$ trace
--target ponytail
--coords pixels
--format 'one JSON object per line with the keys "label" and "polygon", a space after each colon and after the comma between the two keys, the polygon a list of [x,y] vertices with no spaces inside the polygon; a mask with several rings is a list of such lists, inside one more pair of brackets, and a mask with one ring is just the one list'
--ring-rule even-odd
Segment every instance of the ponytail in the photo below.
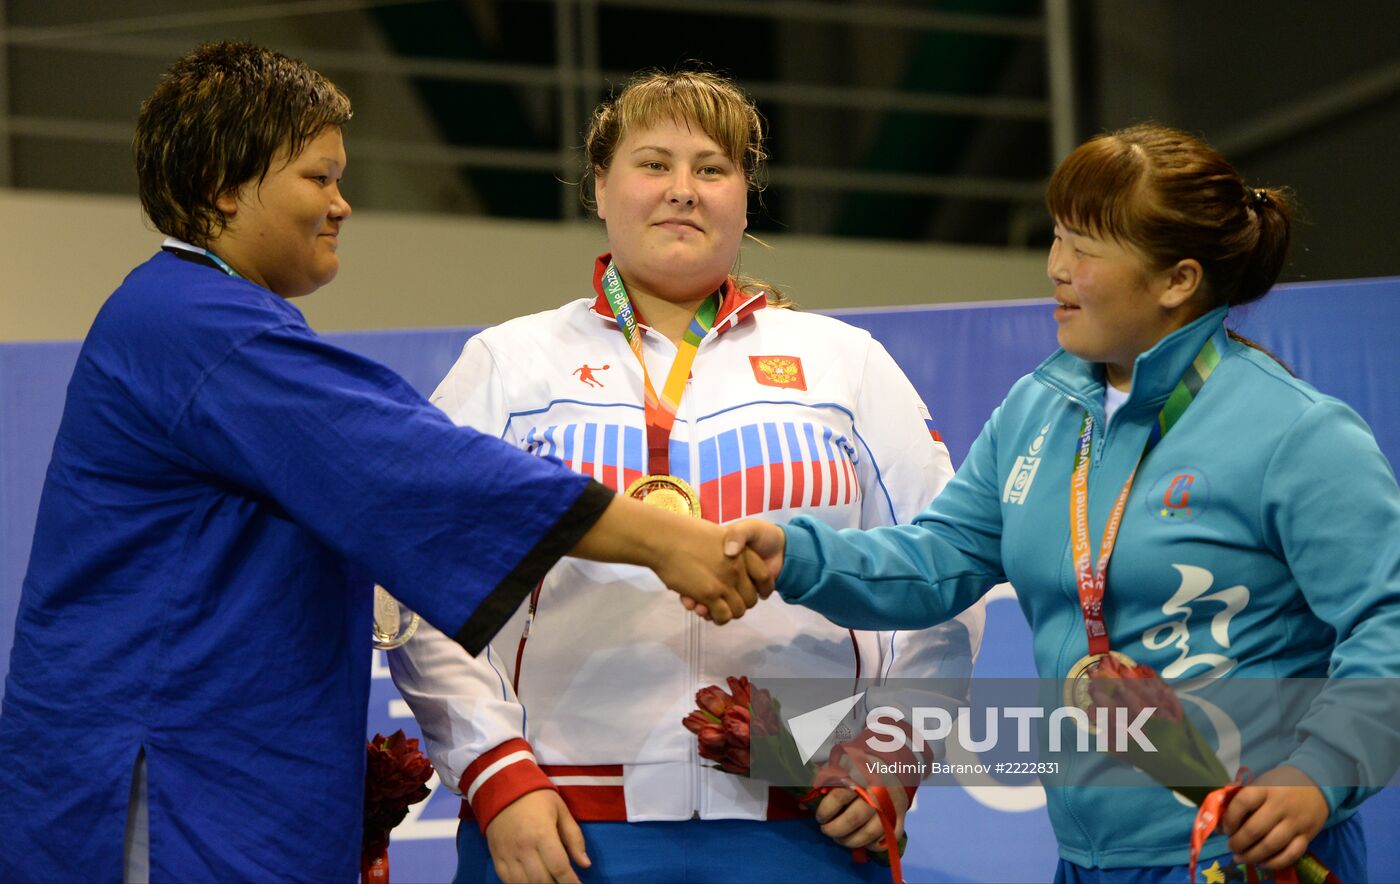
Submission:
{"label": "ponytail", "polygon": [[1237,287],[1229,301],[1232,306],[1247,304],[1262,298],[1273,286],[1282,270],[1291,236],[1292,222],[1295,211],[1294,202],[1286,190],[1273,188],[1246,188],[1245,200],[1251,223],[1257,232],[1255,243],[1244,264]]}
{"label": "ponytail", "polygon": [[1240,334],[1232,329],[1227,329],[1227,333],[1230,339],[1261,352],[1276,362],[1286,371],[1292,376],[1298,377],[1292,368],[1275,354],[1263,345],[1251,339]]}

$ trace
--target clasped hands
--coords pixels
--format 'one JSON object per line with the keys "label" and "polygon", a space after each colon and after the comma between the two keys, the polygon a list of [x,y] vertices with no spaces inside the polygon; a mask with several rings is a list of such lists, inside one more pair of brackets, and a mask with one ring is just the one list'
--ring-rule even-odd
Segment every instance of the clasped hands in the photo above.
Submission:
{"label": "clasped hands", "polygon": [[666,585],[679,594],[686,608],[715,623],[722,624],[742,615],[772,593],[782,564],[786,533],[778,525],[757,519],[746,519],[723,526],[691,519],[683,530],[677,531],[651,566]]}

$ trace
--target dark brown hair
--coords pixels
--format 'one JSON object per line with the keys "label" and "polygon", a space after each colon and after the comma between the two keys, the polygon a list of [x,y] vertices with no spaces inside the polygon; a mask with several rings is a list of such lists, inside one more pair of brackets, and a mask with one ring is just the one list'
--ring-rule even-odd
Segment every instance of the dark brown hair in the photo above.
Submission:
{"label": "dark brown hair", "polygon": [[176,61],[161,79],[153,94],[142,104],[133,147],[141,206],[156,228],[166,234],[203,247],[223,230],[226,220],[214,202],[219,195],[253,181],[261,182],[280,153],[289,161],[327,128],[345,125],[352,113],[349,99],[325,77],[299,61],[248,43],[219,42],[205,44]]}
{"label": "dark brown hair", "polygon": [[[742,171],[749,191],[763,191],[767,155],[764,145],[764,123],[754,103],[732,80],[711,71],[692,69],[669,72],[653,69],[638,72],[612,97],[598,105],[585,136],[586,181],[609,168],[619,146],[629,132],[670,121],[686,126],[693,124],[713,140]],[[793,306],[783,293],[763,281],[736,275],[735,282],[742,291],[753,293],[763,290],[771,306]],[[585,204],[590,204],[589,187],[585,187]]]}
{"label": "dark brown hair", "polygon": [[1204,271],[1205,295],[1212,307],[1247,304],[1264,296],[1274,284],[1282,268],[1290,240],[1294,206],[1287,190],[1247,186],[1235,168],[1218,152],[1192,135],[1151,122],[1094,137],[1077,148],[1058,166],[1047,188],[1046,205],[1056,221],[1088,234],[1132,245],[1161,269],[1187,258],[1199,261]]}

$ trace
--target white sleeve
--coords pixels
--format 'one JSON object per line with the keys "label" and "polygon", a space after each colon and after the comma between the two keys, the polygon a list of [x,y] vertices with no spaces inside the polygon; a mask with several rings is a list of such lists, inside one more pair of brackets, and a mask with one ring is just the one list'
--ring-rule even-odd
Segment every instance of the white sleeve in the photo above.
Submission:
{"label": "white sleeve", "polygon": [[498,365],[494,354],[482,335],[477,335],[467,341],[460,356],[429,398],[430,402],[445,413],[459,426],[470,426],[480,432],[500,438],[504,438],[509,411],[506,398],[503,374]]}
{"label": "white sleeve", "polygon": [[[482,829],[505,806],[527,792],[550,787],[525,738],[524,714],[502,661],[502,653],[514,653],[515,636],[502,633],[482,654],[472,658],[457,642],[424,622],[412,639],[387,655],[394,683],[412,711],[426,739],[429,756],[444,785],[467,798]],[[508,411],[502,376],[489,346],[479,338],[472,338],[430,399],[458,425],[469,425],[484,433],[505,437]]]}
{"label": "white sleeve", "polygon": [[[952,477],[953,469],[947,447],[935,437],[933,419],[913,385],[879,342],[871,340],[857,403],[857,431],[865,447],[859,468],[863,497],[862,528],[906,523],[925,509]],[[881,680],[888,678],[952,679],[960,683],[970,678],[981,640],[985,618],[985,602],[981,600],[946,623],[928,629],[881,633]]]}
{"label": "white sleeve", "polygon": [[490,644],[483,653],[473,659],[454,640],[423,621],[411,641],[387,654],[393,681],[412,711],[426,739],[428,754],[443,783],[455,792],[465,793],[473,784],[461,782],[469,766],[488,751],[512,739],[524,739],[523,711],[511,686],[510,677],[500,663],[500,648]]}

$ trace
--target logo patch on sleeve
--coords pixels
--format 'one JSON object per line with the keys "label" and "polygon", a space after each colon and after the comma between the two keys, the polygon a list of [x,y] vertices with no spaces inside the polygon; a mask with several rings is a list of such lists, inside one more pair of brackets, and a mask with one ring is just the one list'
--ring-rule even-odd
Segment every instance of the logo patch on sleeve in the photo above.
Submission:
{"label": "logo patch on sleeve", "polygon": [[771,355],[773,356],[750,356],[749,358],[756,381],[760,384],[773,387],[806,391],[805,377],[800,358],[793,356]]}

